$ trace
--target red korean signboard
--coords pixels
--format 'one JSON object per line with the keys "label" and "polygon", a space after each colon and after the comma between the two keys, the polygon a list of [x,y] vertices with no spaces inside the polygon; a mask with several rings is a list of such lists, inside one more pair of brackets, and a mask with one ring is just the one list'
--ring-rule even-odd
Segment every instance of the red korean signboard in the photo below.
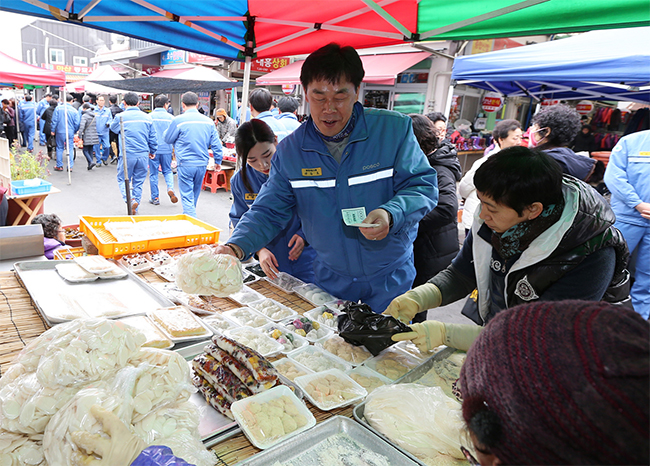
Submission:
{"label": "red korean signboard", "polygon": [[[274,58],[256,59],[251,62],[251,71],[258,72],[266,73],[274,71],[290,64],[290,57],[280,57],[278,58]],[[240,69],[243,70],[244,68],[244,63],[240,63]]]}
{"label": "red korean signboard", "polygon": [[576,110],[579,114],[584,115],[589,114],[594,109],[594,105],[593,103],[589,101],[583,100],[578,103],[576,107]]}
{"label": "red korean signboard", "polygon": [[500,94],[496,93],[487,93],[483,98],[481,105],[482,105],[482,109],[486,112],[495,112],[502,108],[503,104],[503,98]]}

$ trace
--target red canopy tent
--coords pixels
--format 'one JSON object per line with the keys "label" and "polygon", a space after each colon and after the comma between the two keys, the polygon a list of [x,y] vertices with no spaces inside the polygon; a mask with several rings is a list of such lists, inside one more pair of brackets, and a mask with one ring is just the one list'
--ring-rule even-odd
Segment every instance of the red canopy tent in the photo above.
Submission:
{"label": "red canopy tent", "polygon": [[54,70],[49,70],[28,64],[0,52],[0,86],[24,88],[43,86],[61,86],[65,85],[65,72]]}

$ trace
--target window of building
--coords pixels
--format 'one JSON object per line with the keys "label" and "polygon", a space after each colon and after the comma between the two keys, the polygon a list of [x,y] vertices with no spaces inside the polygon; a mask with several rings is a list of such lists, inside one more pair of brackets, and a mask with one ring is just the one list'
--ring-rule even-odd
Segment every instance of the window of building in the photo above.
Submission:
{"label": "window of building", "polygon": [[74,56],[73,59],[73,65],[76,66],[82,66],[87,67],[88,65],[88,58],[86,57]]}
{"label": "window of building", "polygon": [[60,49],[55,49],[51,48],[50,51],[50,63],[55,64],[65,64],[64,54],[64,50]]}

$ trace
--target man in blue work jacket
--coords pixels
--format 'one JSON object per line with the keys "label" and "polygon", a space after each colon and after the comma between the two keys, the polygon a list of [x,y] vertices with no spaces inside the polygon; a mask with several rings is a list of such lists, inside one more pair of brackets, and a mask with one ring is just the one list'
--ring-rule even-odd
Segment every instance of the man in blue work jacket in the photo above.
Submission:
{"label": "man in blue work jacket", "polygon": [[[116,115],[111,124],[110,130],[119,136],[119,158],[117,166],[117,180],[124,201],[127,202],[124,172],[124,159],[126,155],[128,175],[130,180],[132,214],[137,214],[138,207],[141,202],[142,188],[148,172],[149,154],[155,154],[158,146],[155,129],[151,117],[142,111],[138,106],[139,98],[137,94],[130,92],[124,95],[125,111]],[[124,138],[121,133],[121,120],[124,131]]]}
{"label": "man in blue work jacket", "polygon": [[34,147],[34,142],[36,123],[36,105],[33,101],[31,95],[25,95],[25,101],[19,107],[18,111],[20,122],[20,129],[23,135],[22,140],[23,140],[22,145],[27,147],[29,151],[32,151]]}
{"label": "man in blue work jacket", "polygon": [[271,107],[273,103],[273,99],[271,94],[266,88],[256,88],[249,95],[249,102],[252,118],[256,118],[265,122],[273,131],[279,142],[285,138],[290,133],[285,126],[285,125],[279,122],[271,111]]}
{"label": "man in blue work jacket", "polygon": [[110,108],[105,106],[105,99],[102,95],[97,98],[97,108],[94,110],[97,133],[100,143],[94,146],[97,167],[104,165],[108,165],[108,161],[110,153],[109,130],[113,118]]}
{"label": "man in blue work jacket", "polygon": [[192,92],[186,92],[181,99],[183,113],[175,118],[164,135],[164,141],[174,146],[177,163],[178,182],[184,214],[196,217],[196,207],[202,186],[209,159],[208,148],[212,148],[216,171],[221,169],[222,155],[222,146],[214,123],[210,118],[199,113],[197,109],[198,95]]}
{"label": "man in blue work jacket", "polygon": [[396,112],[363,107],[358,101],[359,89],[364,73],[362,62],[353,48],[330,44],[309,55],[302,68],[301,80],[310,109],[310,118],[280,143],[272,161],[270,175],[250,209],[238,223],[227,244],[218,248],[218,253],[228,253],[245,260],[276,236],[290,222],[294,206],[300,218],[305,238],[317,253],[314,265],[316,284],[337,297],[353,301],[362,300],[376,312],[382,312],[394,297],[409,290],[416,274],[413,262],[413,246],[419,221],[436,206],[438,195],[436,171],[431,168],[414,135],[411,118]]}
{"label": "man in blue work jacket", "polygon": [[172,203],[177,203],[178,199],[174,192],[174,180],[171,166],[172,158],[172,146],[164,142],[163,136],[165,132],[169,127],[174,118],[168,111],[170,104],[168,97],[162,93],[154,99],[154,110],[151,115],[156,132],[158,144],[157,150],[154,154],[150,155],[149,166],[149,176],[151,196],[150,203],[155,205],[159,205],[158,173],[160,167],[167,187],[167,193]]}
{"label": "man in blue work jacket", "polygon": [[44,127],[45,121],[41,118],[46,109],[49,108],[52,95],[51,93],[46,93],[43,99],[39,101],[36,108],[36,112],[39,128],[39,139],[40,145],[46,146],[47,140],[47,136],[44,132]]}
{"label": "man in blue work jacket", "polygon": [[[79,128],[81,116],[72,105],[73,96],[69,94],[66,97],[66,103],[62,105],[58,105],[53,113],[51,127],[51,134],[56,137],[56,162],[55,171],[63,171],[63,153],[67,146],[70,150],[70,157],[69,166],[70,172],[74,164],[74,136]],[[67,129],[67,142],[66,139],[66,127]]]}

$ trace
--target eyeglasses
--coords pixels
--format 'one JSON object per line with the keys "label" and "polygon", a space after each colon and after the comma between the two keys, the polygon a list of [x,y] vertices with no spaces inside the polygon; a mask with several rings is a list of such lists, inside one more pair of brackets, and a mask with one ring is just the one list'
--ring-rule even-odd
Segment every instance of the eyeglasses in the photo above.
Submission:
{"label": "eyeglasses", "polygon": [[472,455],[472,453],[463,446],[461,446],[460,449],[463,454],[471,466],[480,466],[480,464],[476,458]]}
{"label": "eyeglasses", "polygon": [[471,447],[473,446],[473,442],[470,435],[469,429],[465,425],[460,432],[460,450],[467,460],[471,466],[480,466],[480,463],[469,449],[464,446],[465,445]]}

